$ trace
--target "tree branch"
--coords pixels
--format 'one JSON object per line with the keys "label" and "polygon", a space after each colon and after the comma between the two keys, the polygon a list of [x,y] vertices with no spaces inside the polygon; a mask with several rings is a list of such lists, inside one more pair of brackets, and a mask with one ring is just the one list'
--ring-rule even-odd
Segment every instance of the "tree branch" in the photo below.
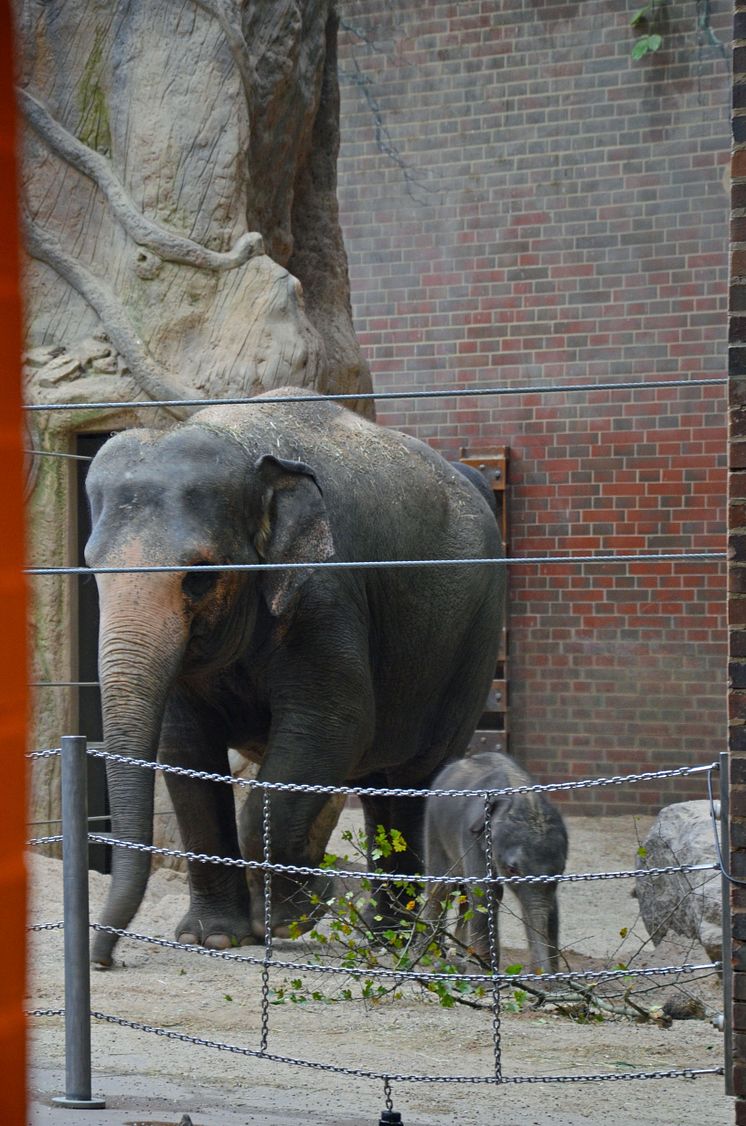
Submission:
{"label": "tree branch", "polygon": [[137,244],[146,247],[163,260],[207,270],[220,271],[231,270],[243,265],[251,258],[264,253],[262,236],[255,232],[248,232],[240,237],[231,251],[224,253],[210,250],[191,240],[167,230],[143,215],[135,206],[124,187],[114,174],[106,158],[80,141],[51,116],[45,107],[26,90],[18,89],[20,106],[28,123],[50,148],[53,152],[94,182],[106,198],[114,214],[127,232]]}
{"label": "tree branch", "polygon": [[250,123],[253,116],[253,103],[254,75],[253,66],[241,25],[239,7],[234,0],[194,0],[198,7],[217,20],[225,37],[240,76],[246,99]]}
{"label": "tree branch", "polygon": [[[44,263],[54,270],[89,303],[99,317],[111,342],[126,361],[132,376],[147,396],[154,400],[178,400],[199,398],[195,392],[176,383],[148,356],[145,346],[134,330],[123,307],[110,288],[77,260],[64,252],[57,241],[45,231],[24,211],[24,228],[26,248],[31,256]],[[163,408],[176,418],[183,418],[192,413],[192,408],[171,406]]]}

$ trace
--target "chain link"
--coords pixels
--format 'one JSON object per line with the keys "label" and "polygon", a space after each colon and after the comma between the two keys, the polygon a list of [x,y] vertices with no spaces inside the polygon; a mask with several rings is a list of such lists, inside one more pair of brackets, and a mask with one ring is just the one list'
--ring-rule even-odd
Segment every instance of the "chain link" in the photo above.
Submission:
{"label": "chain link", "polygon": [[[88,842],[195,862],[242,868],[255,871],[273,872],[297,876],[335,876],[342,879],[368,879],[384,876],[389,880],[412,880],[412,874],[385,873],[354,870],[278,864],[233,857],[223,857],[121,840],[106,834],[88,833]],[[471,877],[417,875],[416,880],[425,884],[446,883],[456,885],[475,885],[494,886],[503,885],[568,883],[649,877],[677,872],[719,871],[719,864],[714,863],[697,865],[679,865],[612,872],[572,873],[553,876],[477,876]],[[32,840],[28,844],[46,844],[61,841],[62,837],[49,837]]]}
{"label": "chain link", "polygon": [[64,928],[64,921],[57,921],[57,922],[30,924],[26,926],[27,932],[34,932],[51,931]]}
{"label": "chain link", "polygon": [[[469,1085],[549,1084],[684,1078],[693,1079],[700,1076],[725,1074],[723,1067],[697,1068],[676,1068],[663,1070],[573,1075],[554,1075],[538,1076],[526,1075],[504,1076],[498,1079],[494,1076],[395,1074],[295,1058],[253,1049],[195,1036],[92,1010],[91,1017],[102,1022],[184,1043],[211,1048],[248,1057],[267,1060],[271,1062],[357,1078],[377,1080],[387,1083],[439,1083]],[[63,1016],[65,1009],[55,1010],[30,1010],[26,1016]]]}
{"label": "chain link", "polygon": [[[650,977],[700,973],[710,974],[722,969],[722,962],[695,963],[669,966],[573,972],[504,974],[459,972],[455,974],[444,972],[379,968],[361,968],[297,961],[287,961],[274,958],[272,964],[275,969],[309,973],[335,974],[353,977],[385,977],[400,980],[452,981],[456,979],[478,984],[490,983],[496,978],[505,985],[526,982],[547,983],[551,982],[602,981],[630,977]],[[121,938],[206,957],[259,967],[264,966],[264,957],[239,954],[234,950],[226,951],[145,935],[92,922],[91,929]],[[50,929],[61,924],[49,924]]]}
{"label": "chain link", "polygon": [[[333,974],[355,977],[385,977],[403,980],[452,981],[456,979],[481,984],[490,983],[496,978],[506,985],[524,982],[547,983],[551,982],[602,981],[628,977],[648,977],[701,973],[709,974],[722,969],[722,962],[694,963],[670,966],[572,972],[503,974],[459,972],[453,973],[381,968],[360,968],[295,961],[287,961],[274,958],[272,964],[275,969],[312,973]],[[264,966],[264,958],[189,944],[184,944],[174,940],[162,939],[92,922],[91,929],[121,938],[206,957],[259,967]]]}
{"label": "chain link", "polygon": [[264,887],[264,956],[262,965],[261,1012],[261,1038],[260,1045],[263,1053],[267,1050],[269,1034],[269,970],[272,957],[272,926],[271,922],[272,904],[272,889],[270,793],[265,790],[263,796],[263,852],[265,868]]}
{"label": "chain link", "polygon": [[[507,884],[576,882],[654,876],[676,872],[711,872],[721,870],[721,864],[681,865],[615,872],[575,873],[558,876],[498,876],[491,840],[492,800],[500,795],[577,789],[636,781],[686,776],[707,771],[710,777],[718,764],[559,784],[526,786],[497,790],[442,791],[313,786],[284,783],[263,783],[134,759],[90,749],[92,755],[127,765],[140,766],[206,781],[246,786],[263,791],[263,859],[250,861],[235,857],[221,857],[118,840],[109,834],[89,833],[88,841],[195,862],[219,864],[261,872],[264,878],[264,950],[261,958],[155,938],[94,923],[91,929],[163,947],[261,967],[261,1037],[258,1051],[177,1032],[99,1012],[90,1013],[97,1020],[174,1040],[274,1062],[383,1082],[387,1109],[392,1109],[391,1082],[486,1084],[562,1083],[680,1078],[723,1073],[723,1067],[669,1069],[662,1071],[580,1075],[503,1076],[501,1061],[501,988],[535,981],[539,984],[610,981],[618,978],[653,977],[716,971],[719,963],[546,974],[500,974],[497,969],[498,934],[495,909],[498,889]],[[383,967],[364,969],[274,959],[272,936],[272,873],[352,879],[375,878],[379,873],[272,863],[271,791],[331,794],[335,793],[417,797],[432,795],[482,797],[484,802],[485,875],[473,877],[416,876],[424,883],[473,884],[486,888],[491,972],[472,974],[409,971]],[[278,1055],[268,1051],[270,1024],[270,967],[296,972],[344,974],[349,977],[385,978],[403,981],[463,981],[489,983],[492,993],[491,1014],[495,1072],[488,1076],[440,1075],[399,1075]],[[64,927],[61,922],[31,925],[29,931],[55,930]],[[29,1011],[29,1016],[62,1016],[65,1009]],[[61,836],[31,839],[32,846],[60,843]],[[45,758],[61,753],[57,748],[31,753],[28,758]],[[386,873],[387,880],[413,879],[409,876]]]}
{"label": "chain link", "polygon": [[[380,797],[422,797],[437,796],[482,797],[486,795],[492,798],[516,794],[564,792],[613,785],[622,785],[684,777],[719,769],[719,762],[686,767],[582,780],[576,782],[544,783],[499,789],[457,790],[364,787],[272,782],[255,779],[245,779],[140,759],[108,752],[100,748],[88,747],[88,755],[120,764],[168,773],[201,781],[224,783],[251,789],[262,789],[296,793]],[[36,752],[45,755],[60,752]]]}
{"label": "chain link", "polygon": [[[491,967],[496,967],[499,963],[499,954],[497,912],[498,907],[496,881],[497,875],[492,840],[492,820],[493,810],[489,796],[484,796],[484,823],[483,832],[485,856],[488,942]],[[492,995],[491,1014],[495,1077],[499,1083],[502,1074],[501,1057],[501,995],[499,975],[495,974],[492,978]]]}

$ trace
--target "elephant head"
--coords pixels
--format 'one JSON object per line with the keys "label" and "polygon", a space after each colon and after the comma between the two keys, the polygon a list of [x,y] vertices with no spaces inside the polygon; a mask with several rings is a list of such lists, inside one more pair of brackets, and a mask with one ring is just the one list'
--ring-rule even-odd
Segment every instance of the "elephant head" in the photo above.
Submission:
{"label": "elephant head", "polygon": [[[87,481],[93,528],[86,549],[86,562],[96,573],[100,602],[99,669],[106,750],[150,762],[156,759],[166,703],[177,684],[201,685],[250,651],[260,618],[271,623],[287,614],[310,571],[244,572],[218,569],[223,565],[297,562],[330,558],[333,547],[324,501],[312,470],[304,464],[248,451],[232,436],[213,427],[190,424],[165,432],[142,430],[127,431],[107,441],[92,463]],[[152,842],[153,771],[109,762],[107,766],[114,837],[147,845]],[[140,904],[149,877],[150,854],[114,848],[111,887],[101,922],[116,928],[126,927]],[[108,963],[115,938],[98,933],[93,960]],[[170,568],[159,571],[138,570],[153,567]]]}
{"label": "elephant head", "polygon": [[[561,815],[543,796],[530,794],[513,794],[496,798],[488,804],[491,833],[491,852],[498,874],[507,877],[546,877],[546,881],[509,884],[519,901],[530,952],[532,972],[555,972],[559,969],[557,882],[551,878],[561,875],[565,867],[567,852],[567,834]],[[484,816],[478,816],[473,823],[470,831],[477,839],[483,839],[485,828]]]}

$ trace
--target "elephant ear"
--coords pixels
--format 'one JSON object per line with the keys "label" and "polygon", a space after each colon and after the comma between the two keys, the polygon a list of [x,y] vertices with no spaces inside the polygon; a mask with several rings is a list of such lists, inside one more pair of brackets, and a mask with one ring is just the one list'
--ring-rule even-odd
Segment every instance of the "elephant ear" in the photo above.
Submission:
{"label": "elephant ear", "polygon": [[[490,798],[488,805],[491,823],[493,823],[496,816],[504,818],[508,814],[512,801],[512,795],[503,795]],[[478,816],[475,818],[470,826],[470,831],[473,835],[478,837],[484,834],[485,828],[485,814],[484,807],[482,807]]]}
{"label": "elephant ear", "polygon": [[[255,464],[261,487],[261,517],[254,545],[261,560],[270,563],[300,563],[306,561],[323,562],[334,556],[334,544],[324,499],[313,470],[304,463],[281,459],[271,455],[262,455]],[[288,609],[300,588],[314,570],[310,568],[265,573],[263,579],[265,597],[272,616],[279,616]]]}

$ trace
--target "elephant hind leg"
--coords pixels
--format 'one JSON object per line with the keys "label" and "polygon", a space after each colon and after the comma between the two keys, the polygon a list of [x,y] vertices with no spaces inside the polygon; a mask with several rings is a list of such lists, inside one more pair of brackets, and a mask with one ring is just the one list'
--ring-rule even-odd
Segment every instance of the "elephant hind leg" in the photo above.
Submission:
{"label": "elephant hind leg", "polygon": [[[364,813],[369,869],[381,871],[381,877],[374,880],[374,899],[369,909],[362,913],[371,931],[380,933],[412,919],[411,901],[418,901],[424,890],[422,883],[417,880],[417,875],[423,872],[425,867],[423,846],[425,798],[377,797],[363,796],[362,801]],[[369,777],[363,782],[367,786],[385,786],[391,783],[383,777]],[[387,879],[385,873],[397,874],[399,879]]]}

